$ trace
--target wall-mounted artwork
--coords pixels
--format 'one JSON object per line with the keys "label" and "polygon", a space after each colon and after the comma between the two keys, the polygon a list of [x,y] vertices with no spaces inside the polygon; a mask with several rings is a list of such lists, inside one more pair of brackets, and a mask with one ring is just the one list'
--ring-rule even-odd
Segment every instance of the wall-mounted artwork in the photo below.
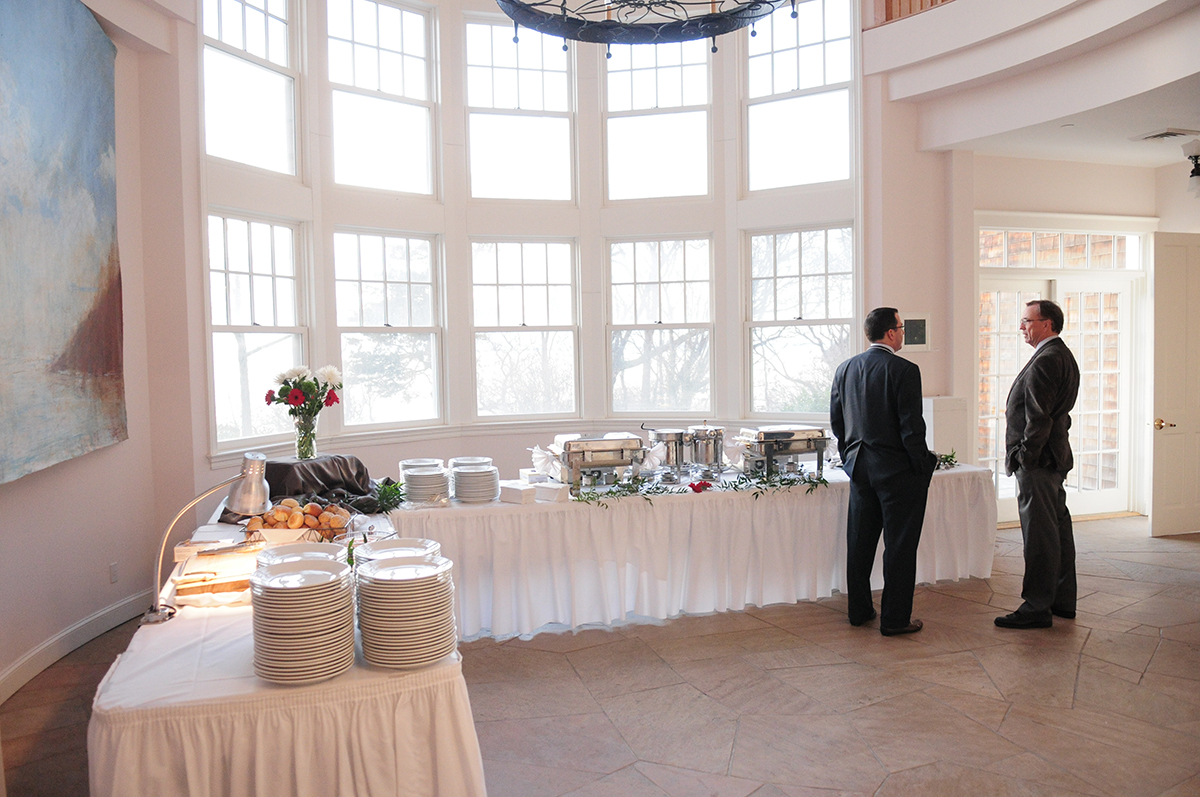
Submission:
{"label": "wall-mounted artwork", "polygon": [[0,484],[127,438],[122,349],[122,299],[116,233],[114,64],[117,50],[80,0],[0,0]]}

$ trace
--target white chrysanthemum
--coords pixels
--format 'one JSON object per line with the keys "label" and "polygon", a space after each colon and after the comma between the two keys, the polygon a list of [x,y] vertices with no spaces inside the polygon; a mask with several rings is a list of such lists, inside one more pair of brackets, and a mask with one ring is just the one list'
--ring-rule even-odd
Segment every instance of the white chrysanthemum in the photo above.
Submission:
{"label": "white chrysanthemum", "polygon": [[312,377],[312,373],[307,366],[296,366],[276,376],[276,382],[281,385],[287,382],[299,379],[308,379]]}
{"label": "white chrysanthemum", "polygon": [[342,380],[342,377],[339,370],[334,365],[327,365],[317,370],[316,375],[319,382],[333,386],[340,384]]}

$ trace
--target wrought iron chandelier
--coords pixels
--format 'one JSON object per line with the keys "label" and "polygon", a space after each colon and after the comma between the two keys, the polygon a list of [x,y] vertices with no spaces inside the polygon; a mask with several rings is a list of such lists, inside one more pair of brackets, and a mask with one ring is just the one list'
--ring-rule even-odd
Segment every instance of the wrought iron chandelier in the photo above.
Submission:
{"label": "wrought iron chandelier", "polygon": [[497,0],[498,5],[514,22],[514,42],[519,37],[519,27],[525,27],[547,35],[580,41],[606,44],[652,44],[688,41],[707,38],[712,39],[712,51],[717,52],[716,37],[753,24],[789,2],[792,6],[792,18],[796,17],[795,0],[561,0]]}

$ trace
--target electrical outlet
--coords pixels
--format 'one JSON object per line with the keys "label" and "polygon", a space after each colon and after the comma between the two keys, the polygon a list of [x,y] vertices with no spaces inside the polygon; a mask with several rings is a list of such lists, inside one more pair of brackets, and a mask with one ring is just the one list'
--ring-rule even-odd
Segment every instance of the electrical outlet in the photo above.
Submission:
{"label": "electrical outlet", "polygon": [[118,582],[119,578],[118,573],[118,564],[115,562],[109,564],[110,583],[114,584]]}

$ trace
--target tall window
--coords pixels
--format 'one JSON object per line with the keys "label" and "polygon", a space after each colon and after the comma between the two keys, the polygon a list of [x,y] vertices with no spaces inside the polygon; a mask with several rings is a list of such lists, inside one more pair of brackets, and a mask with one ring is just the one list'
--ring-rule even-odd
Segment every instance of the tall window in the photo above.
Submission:
{"label": "tall window", "polygon": [[343,408],[346,425],[415,422],[440,417],[438,379],[439,326],[432,242],[428,239],[338,232],[334,234],[337,319],[344,381]]}
{"label": "tall window", "polygon": [[286,174],[296,174],[294,87],[299,73],[292,66],[289,51],[288,0],[204,0],[202,17],[205,41],[203,53],[205,144],[206,154]]}
{"label": "tall window", "polygon": [[751,298],[749,333],[751,376],[751,410],[756,413],[828,413],[829,389],[837,365],[851,355],[851,321],[853,302],[853,245],[851,228],[833,228],[755,235],[750,238]]}
{"label": "tall window", "polygon": [[706,412],[711,410],[711,269],[708,239],[616,242],[610,245],[611,302],[610,333],[612,408],[615,412],[655,411]]}
{"label": "tall window", "polygon": [[246,219],[212,215],[208,216],[209,291],[213,376],[218,442],[287,432],[288,417],[265,403],[266,392],[274,387],[273,377],[303,361],[303,329],[298,318],[295,231],[291,227]]}
{"label": "tall window", "polygon": [[747,131],[748,149],[748,186],[750,191],[847,179],[850,175],[850,95],[848,87],[853,78],[850,0],[808,0],[781,7],[764,22],[756,25],[749,39]]}
{"label": "tall window", "polygon": [[432,194],[432,105],[430,101],[426,17],[421,13],[370,0],[328,0],[329,81],[344,87],[332,91],[334,169],[335,181],[342,184],[422,194]]}
{"label": "tall window", "polygon": [[709,87],[707,39],[687,42],[651,45],[611,45],[611,58],[607,60],[607,154],[608,198],[613,200],[706,195],[709,191],[708,119]]}
{"label": "tall window", "polygon": [[471,197],[569,201],[572,197],[572,160],[570,98],[568,60],[561,41],[522,27],[518,43],[513,43],[513,26],[470,23],[466,27],[467,80]]}
{"label": "tall window", "polygon": [[477,411],[478,416],[551,414],[568,414],[576,411],[576,325],[572,248],[570,244],[538,242],[476,242],[472,244],[473,310]]}

